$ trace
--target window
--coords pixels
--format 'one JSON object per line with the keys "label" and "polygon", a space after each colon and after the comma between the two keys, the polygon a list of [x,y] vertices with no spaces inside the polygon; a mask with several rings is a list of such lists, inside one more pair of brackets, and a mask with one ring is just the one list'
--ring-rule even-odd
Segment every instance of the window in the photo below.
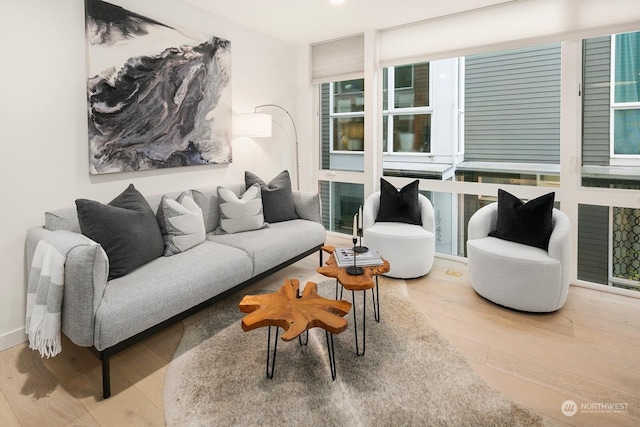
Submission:
{"label": "window", "polygon": [[[370,156],[377,162],[364,168],[364,156],[350,140],[360,137],[350,124],[365,117],[356,99],[341,102],[342,109],[335,109],[336,100],[360,91],[356,84],[324,84],[320,91],[323,107],[321,116],[323,168],[366,172],[362,174],[324,173],[327,193],[322,199],[335,218],[352,215],[356,201],[350,201],[351,190],[371,187],[374,177],[385,176],[400,186],[411,179],[420,178],[420,187],[432,201],[436,211],[437,225],[436,245],[438,254],[465,255],[467,219],[481,207],[495,200],[493,196],[501,186],[523,186],[514,193],[523,199],[536,197],[547,191],[556,191],[556,200],[570,216],[577,233],[572,251],[576,261],[571,274],[581,284],[600,284],[605,286],[640,290],[640,207],[637,192],[640,187],[640,31],[575,41],[572,36],[564,41],[559,35],[556,42],[522,47],[414,64],[401,64],[381,70],[381,111],[374,117],[367,112],[366,120],[376,120],[375,127],[383,130],[374,144],[382,153],[382,170],[378,170],[379,156]],[[343,215],[336,206],[345,206]],[[385,58],[386,65],[394,59]]]}
{"label": "window", "polygon": [[612,85],[612,100],[611,109],[613,129],[612,136],[613,140],[612,147],[612,156],[640,156],[640,97],[640,32],[619,34],[612,36],[614,58],[612,62],[614,80]]}
{"label": "window", "polygon": [[582,185],[588,187],[602,187],[632,189],[640,189],[640,131],[640,52],[640,32],[633,32],[583,40],[583,88],[582,101],[583,105],[582,142]]}
{"label": "window", "polygon": [[391,67],[383,69],[383,152],[388,154],[397,153],[431,153],[431,115],[434,110],[430,107],[429,90],[429,63],[422,63],[397,67]]}
{"label": "window", "polygon": [[580,204],[578,214],[578,279],[613,287],[640,291],[640,209],[624,207],[587,205]]}
{"label": "window", "polygon": [[362,184],[357,184],[341,182],[320,181],[319,186],[322,204],[322,216],[323,224],[327,230],[345,234],[352,234],[353,226],[353,216],[364,202],[364,190]]}
{"label": "window", "polygon": [[[640,186],[640,100],[640,31],[586,39],[583,41],[582,144],[582,186],[594,187],[639,190]],[[640,209],[608,205],[579,204],[578,217],[578,254],[577,277],[581,280],[620,288],[640,290],[640,245]],[[620,192],[622,198],[630,196]]]}
{"label": "window", "polygon": [[332,149],[335,151],[364,151],[364,79],[353,80],[340,82],[332,84],[328,84],[330,92],[330,97],[332,101],[330,107],[330,125],[332,128]]}
{"label": "window", "polygon": [[[559,187],[560,182],[560,57],[560,44],[545,45],[467,56],[465,60],[464,85],[464,161],[456,166],[456,181],[531,186]],[[465,194],[461,200],[462,224],[466,224],[471,216],[480,208],[498,199],[494,197]],[[459,233],[463,238],[459,245],[464,249],[467,229],[463,227]]]}
{"label": "window", "polygon": [[501,174],[508,180],[524,179],[526,185],[544,185],[544,180],[537,178],[542,175],[559,175],[560,151],[560,140],[561,48],[559,43],[469,56],[465,57],[465,108],[464,139],[465,143],[464,162],[459,169],[468,172],[470,176],[460,175],[467,180],[475,174],[481,177],[486,172],[493,178]]}
{"label": "window", "polygon": [[356,171],[363,171],[364,131],[364,79],[352,80],[320,84],[320,127],[321,169]]}

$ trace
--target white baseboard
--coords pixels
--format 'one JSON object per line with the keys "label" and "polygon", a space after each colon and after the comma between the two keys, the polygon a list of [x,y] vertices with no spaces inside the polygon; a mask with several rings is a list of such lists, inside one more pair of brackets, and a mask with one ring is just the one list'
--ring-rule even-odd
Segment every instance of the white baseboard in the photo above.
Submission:
{"label": "white baseboard", "polygon": [[0,335],[0,351],[3,351],[27,341],[27,337],[25,333],[25,328],[20,328],[16,330],[2,335]]}

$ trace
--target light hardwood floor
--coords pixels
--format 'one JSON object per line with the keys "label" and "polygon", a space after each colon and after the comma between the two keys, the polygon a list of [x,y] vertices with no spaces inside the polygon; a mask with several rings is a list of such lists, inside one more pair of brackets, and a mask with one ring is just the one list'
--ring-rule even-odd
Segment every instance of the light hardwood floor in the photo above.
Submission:
{"label": "light hardwood floor", "polygon": [[[499,307],[479,297],[469,286],[466,264],[437,257],[432,271],[427,277],[406,281],[412,301],[426,316],[432,325],[460,351],[479,375],[494,388],[513,401],[538,413],[551,425],[600,426],[640,426],[640,299],[633,298],[572,286],[565,307],[553,314],[526,314]],[[42,359],[25,344],[0,352],[0,426],[93,426],[164,425],[162,392],[166,370],[182,334],[183,326],[179,324],[114,357],[112,361],[112,398],[102,401],[100,363],[90,351],[64,340],[62,354],[50,359]],[[316,271],[318,256],[313,255],[254,285],[249,290],[293,276],[305,281]],[[570,417],[562,414],[562,404],[568,399],[577,403],[577,413]],[[627,406],[623,413],[610,413],[603,405]],[[330,237],[328,244],[343,245],[343,241]]]}

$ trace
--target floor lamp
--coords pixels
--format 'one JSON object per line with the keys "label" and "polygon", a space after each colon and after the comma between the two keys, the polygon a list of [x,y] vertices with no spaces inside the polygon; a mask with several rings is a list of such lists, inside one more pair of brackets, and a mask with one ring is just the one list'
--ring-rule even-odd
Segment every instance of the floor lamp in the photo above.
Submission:
{"label": "floor lamp", "polygon": [[265,104],[254,107],[254,113],[239,114],[238,119],[238,133],[243,136],[252,137],[272,137],[272,115],[258,112],[259,109],[266,108],[276,108],[284,111],[291,121],[294,130],[295,138],[295,164],[296,190],[300,190],[299,177],[299,153],[297,129],[292,116],[285,108],[275,104]]}

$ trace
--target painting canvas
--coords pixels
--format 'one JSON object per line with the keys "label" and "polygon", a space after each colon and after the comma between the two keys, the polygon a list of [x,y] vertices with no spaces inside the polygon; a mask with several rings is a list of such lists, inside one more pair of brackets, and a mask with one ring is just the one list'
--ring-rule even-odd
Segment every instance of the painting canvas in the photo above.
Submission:
{"label": "painting canvas", "polygon": [[85,0],[88,78],[87,83],[88,100],[90,173],[98,174],[184,166],[231,163],[230,133],[231,115],[230,41],[213,36],[206,36],[173,27],[109,3],[98,0]]}

